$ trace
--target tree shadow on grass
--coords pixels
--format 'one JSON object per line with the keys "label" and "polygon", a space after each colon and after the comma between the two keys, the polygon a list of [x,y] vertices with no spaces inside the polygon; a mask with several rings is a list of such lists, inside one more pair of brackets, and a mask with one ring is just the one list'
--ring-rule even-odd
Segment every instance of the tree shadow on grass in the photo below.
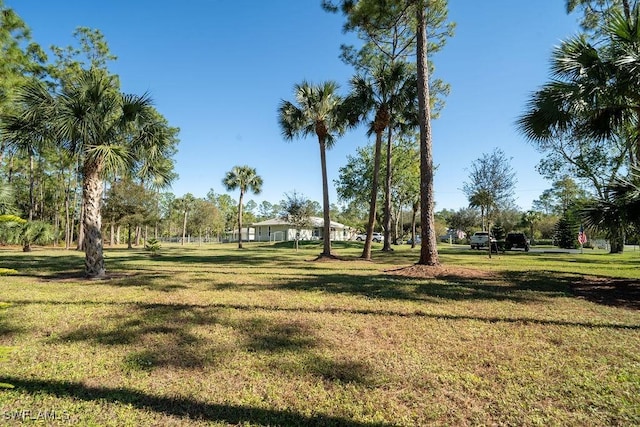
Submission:
{"label": "tree shadow on grass", "polygon": [[603,277],[585,277],[585,278],[572,284],[572,291],[579,297],[595,303],[605,305],[617,307],[622,307],[635,310],[640,310],[640,280],[622,279]]}
{"label": "tree shadow on grass", "polygon": [[432,278],[407,277],[382,273],[358,276],[342,273],[309,275],[294,280],[284,279],[274,284],[273,288],[300,291],[320,291],[332,294],[347,294],[374,298],[419,301],[434,303],[441,303],[445,300],[463,301],[474,300],[486,300],[509,301],[524,303],[538,302],[548,298],[569,295],[568,279],[562,275],[545,274],[538,276],[520,276],[516,273],[490,278],[473,278],[448,275]]}
{"label": "tree shadow on grass", "polygon": [[[308,323],[288,320],[275,320],[259,314],[241,318],[230,317],[225,311],[235,307],[227,306],[207,306],[152,304],[138,304],[127,307],[125,311],[91,324],[83,325],[53,338],[54,342],[78,342],[85,341],[108,346],[127,346],[131,352],[125,363],[127,369],[141,368],[145,370],[161,367],[198,368],[224,363],[229,354],[240,349],[253,353],[274,354],[287,351],[307,351],[320,343],[313,329]],[[220,328],[234,335],[234,343],[206,339],[197,333],[197,327],[203,325],[211,329]]]}
{"label": "tree shadow on grass", "polygon": [[[76,400],[106,402],[118,405],[128,405],[134,408],[199,421],[219,422],[237,425],[248,423],[259,425],[284,426],[344,426],[348,427],[381,426],[389,426],[393,424],[359,422],[341,417],[320,414],[309,416],[287,410],[281,410],[229,404],[220,404],[201,402],[190,398],[156,396],[138,391],[125,388],[92,387],[76,382],[48,380],[24,379],[16,377],[0,377],[0,382],[4,382],[14,385],[14,389],[4,393],[24,392],[35,395],[46,394],[60,398],[70,398]],[[80,415],[77,422],[83,423]]]}

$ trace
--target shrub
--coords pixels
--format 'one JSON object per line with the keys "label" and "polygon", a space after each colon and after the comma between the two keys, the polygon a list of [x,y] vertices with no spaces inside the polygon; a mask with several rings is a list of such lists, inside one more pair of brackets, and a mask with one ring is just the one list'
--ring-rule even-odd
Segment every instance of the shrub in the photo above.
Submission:
{"label": "shrub", "polygon": [[159,241],[155,238],[151,238],[146,241],[145,246],[145,250],[150,251],[152,256],[157,256],[161,246]]}

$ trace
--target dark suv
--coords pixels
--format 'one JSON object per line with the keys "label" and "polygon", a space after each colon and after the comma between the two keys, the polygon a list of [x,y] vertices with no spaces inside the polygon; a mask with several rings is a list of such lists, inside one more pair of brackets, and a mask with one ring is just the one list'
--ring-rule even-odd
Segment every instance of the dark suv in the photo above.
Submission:
{"label": "dark suv", "polygon": [[529,241],[524,233],[508,233],[505,240],[505,249],[510,250],[513,248],[521,248],[528,252],[530,248]]}

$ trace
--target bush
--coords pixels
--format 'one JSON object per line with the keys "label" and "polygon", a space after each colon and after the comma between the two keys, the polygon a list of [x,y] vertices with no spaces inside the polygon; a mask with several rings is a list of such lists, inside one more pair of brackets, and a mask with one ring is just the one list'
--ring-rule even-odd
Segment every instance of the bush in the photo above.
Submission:
{"label": "bush", "polygon": [[158,240],[154,238],[151,238],[146,241],[145,246],[145,250],[150,251],[152,256],[157,256],[161,246]]}

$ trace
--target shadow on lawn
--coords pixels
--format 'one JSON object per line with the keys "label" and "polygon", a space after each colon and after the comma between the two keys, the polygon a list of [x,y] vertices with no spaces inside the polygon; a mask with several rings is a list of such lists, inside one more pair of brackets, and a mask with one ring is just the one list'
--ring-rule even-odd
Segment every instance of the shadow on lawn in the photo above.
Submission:
{"label": "shadow on lawn", "polygon": [[569,286],[571,278],[566,275],[543,272],[539,274],[529,273],[509,272],[501,276],[490,278],[473,278],[448,275],[437,278],[421,278],[392,275],[382,273],[358,276],[344,273],[309,275],[294,280],[284,279],[274,285],[273,288],[300,291],[320,291],[328,293],[357,295],[372,298],[423,301],[434,303],[442,303],[443,299],[460,301],[467,300],[486,300],[509,301],[521,303],[537,302],[552,297],[562,297],[570,295]]}
{"label": "shadow on lawn", "polygon": [[[138,409],[152,411],[170,416],[175,416],[199,421],[203,420],[238,425],[248,423],[260,425],[268,425],[341,426],[391,426],[391,424],[357,422],[346,418],[324,415],[307,416],[293,411],[224,404],[207,403],[188,398],[155,396],[135,390],[123,388],[90,387],[81,383],[64,381],[23,379],[15,377],[0,377],[0,381],[12,384],[16,389],[4,393],[24,392],[36,395],[46,394],[60,398],[71,398],[76,400],[106,402],[118,405],[128,405]],[[82,423],[81,415],[76,419],[72,416],[72,420]]]}
{"label": "shadow on lawn", "polygon": [[[165,366],[185,368],[199,368],[224,363],[229,355],[239,348],[251,353],[276,354],[280,352],[307,350],[317,346],[320,342],[311,326],[305,322],[288,320],[282,321],[271,319],[257,313],[252,317],[237,318],[226,313],[225,309],[235,310],[234,306],[204,306],[164,304],[135,304],[128,307],[126,312],[104,319],[98,324],[88,324],[55,337],[54,341],[66,342],[89,341],[103,345],[128,346],[133,350],[125,363],[127,369],[148,369]],[[234,334],[233,343],[202,338],[197,331],[200,325]],[[145,350],[139,353],[135,351],[139,344]]]}

